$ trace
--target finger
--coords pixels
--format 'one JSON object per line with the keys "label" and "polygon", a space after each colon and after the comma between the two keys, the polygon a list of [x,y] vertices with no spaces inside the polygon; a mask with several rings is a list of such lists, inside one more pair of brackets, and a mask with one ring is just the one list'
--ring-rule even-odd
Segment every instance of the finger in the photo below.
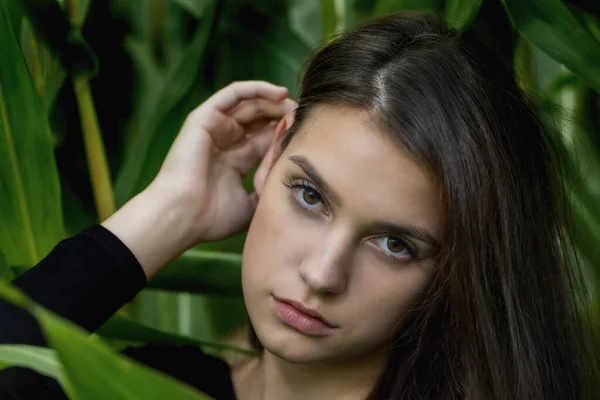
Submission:
{"label": "finger", "polygon": [[206,131],[211,137],[216,146],[221,149],[226,149],[236,143],[244,137],[245,129],[234,119],[218,111],[211,108],[198,108],[191,113],[186,121],[185,126],[195,133],[201,130]]}
{"label": "finger", "polygon": [[225,157],[225,161],[243,175],[245,175],[252,170],[255,165],[264,158],[270,146],[277,123],[278,122],[274,121],[267,126],[262,128],[260,132],[252,135],[246,135],[243,141],[233,148],[227,151]]}
{"label": "finger", "polygon": [[233,118],[240,124],[244,125],[259,119],[274,119],[278,120],[282,118],[287,114],[293,111],[295,104],[292,100],[288,99],[282,101],[276,102],[264,99],[253,99],[243,101],[236,106],[230,113],[229,115]]}
{"label": "finger", "polygon": [[263,81],[245,81],[241,82],[235,82],[218,91],[203,103],[220,111],[226,112],[241,101],[258,98],[262,98],[274,101],[279,101],[285,99],[288,94],[287,88],[279,86]]}

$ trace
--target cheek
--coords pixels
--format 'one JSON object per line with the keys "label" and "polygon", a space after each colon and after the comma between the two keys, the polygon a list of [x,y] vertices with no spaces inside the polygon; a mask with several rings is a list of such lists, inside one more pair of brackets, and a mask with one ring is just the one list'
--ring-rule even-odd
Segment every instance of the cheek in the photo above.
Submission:
{"label": "cheek", "polygon": [[303,237],[303,229],[298,226],[295,216],[290,210],[290,206],[285,194],[278,188],[271,188],[267,186],[259,203],[249,228],[243,251],[243,266],[242,273],[244,292],[253,290],[257,287],[277,284],[281,286],[284,276],[289,279],[289,270],[295,268],[303,247],[309,245]]}
{"label": "cheek", "polygon": [[357,272],[356,281],[349,305],[347,315],[352,316],[351,324],[353,335],[367,341],[375,341],[381,343],[390,339],[394,331],[404,325],[406,320],[411,317],[411,312],[421,299],[431,280],[431,273],[429,268],[421,268],[417,266],[398,266],[399,270],[383,265],[371,265],[372,269],[364,268]]}

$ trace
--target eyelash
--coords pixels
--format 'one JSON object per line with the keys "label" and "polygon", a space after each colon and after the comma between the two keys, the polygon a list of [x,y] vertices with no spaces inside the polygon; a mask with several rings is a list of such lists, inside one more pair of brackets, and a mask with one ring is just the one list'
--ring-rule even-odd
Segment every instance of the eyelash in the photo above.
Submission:
{"label": "eyelash", "polygon": [[[328,207],[326,201],[317,188],[312,182],[304,179],[294,179],[288,178],[282,182],[283,184],[290,189],[289,198],[296,206],[308,212],[315,213],[313,212],[321,211],[314,208],[310,208],[302,204],[302,203],[298,198],[298,194],[301,189],[309,190],[315,192],[319,198],[325,210],[325,213],[328,214]],[[391,235],[383,235],[376,238],[392,238],[396,239],[404,246],[405,246],[409,254],[409,259],[406,259],[406,256],[399,257],[383,250],[377,245],[372,245],[378,252],[393,262],[398,263],[406,263],[419,260],[419,251],[417,247],[409,241],[397,236]]]}

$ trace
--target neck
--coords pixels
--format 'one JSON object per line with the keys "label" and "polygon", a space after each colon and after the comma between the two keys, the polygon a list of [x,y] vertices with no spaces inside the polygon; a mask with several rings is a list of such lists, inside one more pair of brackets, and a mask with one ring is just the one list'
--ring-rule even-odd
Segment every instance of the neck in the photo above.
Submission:
{"label": "neck", "polygon": [[363,400],[367,398],[386,366],[390,352],[376,351],[366,356],[349,361],[326,363],[293,364],[265,350],[262,356],[256,360],[253,370],[248,376],[248,385],[252,385],[251,396],[247,397],[252,400],[272,400],[276,399],[301,400],[338,398]]}

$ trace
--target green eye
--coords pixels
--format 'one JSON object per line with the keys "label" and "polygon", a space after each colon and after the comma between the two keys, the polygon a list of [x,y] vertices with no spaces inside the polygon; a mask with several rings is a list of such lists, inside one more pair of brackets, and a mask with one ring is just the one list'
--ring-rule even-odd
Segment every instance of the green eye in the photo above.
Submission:
{"label": "green eye", "polygon": [[398,238],[392,236],[388,236],[386,241],[386,246],[389,251],[393,253],[400,253],[406,250],[408,250],[406,244]]}
{"label": "green eye", "polygon": [[307,205],[312,206],[318,205],[322,200],[319,194],[315,191],[311,189],[306,188],[302,188],[301,191],[301,197],[302,201],[306,203]]}

